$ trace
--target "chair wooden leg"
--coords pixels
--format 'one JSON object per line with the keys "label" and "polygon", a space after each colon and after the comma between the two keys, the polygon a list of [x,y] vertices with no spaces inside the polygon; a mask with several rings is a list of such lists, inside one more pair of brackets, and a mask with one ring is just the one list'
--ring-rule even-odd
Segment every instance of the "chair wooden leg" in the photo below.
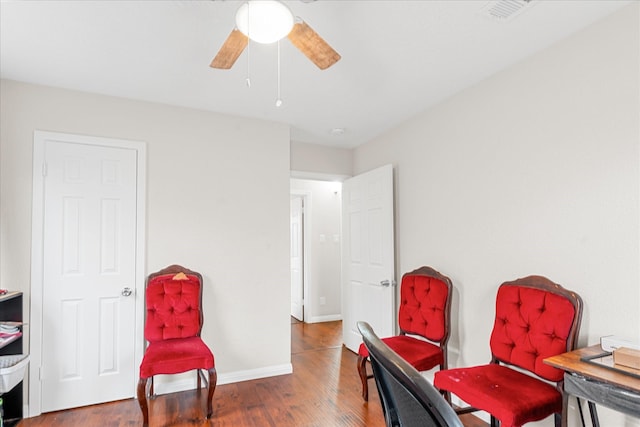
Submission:
{"label": "chair wooden leg", "polygon": [[155,398],[154,385],[154,380],[153,376],[151,377],[150,378],[150,387],[149,396],[152,400],[153,399]]}
{"label": "chair wooden leg", "polygon": [[446,391],[440,390],[440,392],[448,404],[453,407],[451,397],[451,393],[448,391]]}
{"label": "chair wooden leg", "polygon": [[198,392],[200,391],[201,387],[201,382],[202,382],[201,378],[201,374],[199,369],[196,370],[197,378],[197,388]]}
{"label": "chair wooden leg", "polygon": [[138,383],[137,390],[137,398],[143,417],[143,425],[144,427],[148,426],[149,422],[148,409],[148,405],[146,395],[146,390],[147,378],[140,378]]}
{"label": "chair wooden leg", "polygon": [[492,414],[491,417],[491,427],[497,427],[499,426],[499,422],[498,422],[497,418],[495,418]]}
{"label": "chair wooden leg", "polygon": [[366,367],[367,358],[363,358],[362,356],[358,355],[357,363],[357,367],[358,371],[362,384],[362,396],[364,401],[368,401],[368,377]]}
{"label": "chair wooden leg", "polygon": [[[439,390],[449,405],[453,407],[451,397],[451,392],[444,390]],[[444,356],[444,360],[442,364],[440,364],[440,370],[447,370],[448,366],[446,356],[446,351],[447,350],[443,351]]]}
{"label": "chair wooden leg", "polygon": [[216,387],[217,381],[217,373],[214,367],[208,370],[209,374],[208,394],[207,399],[207,419],[211,419],[213,411],[212,400],[214,392]]}
{"label": "chair wooden leg", "polygon": [[[562,395],[562,409],[560,413],[554,413],[554,427],[566,427],[568,424],[568,419],[567,412],[568,402],[569,396],[563,391],[561,391]],[[580,402],[578,399],[578,406],[581,412]],[[581,420],[584,426],[584,419]],[[594,423],[593,425],[595,427],[597,426]],[[581,415],[582,417],[582,412]]]}

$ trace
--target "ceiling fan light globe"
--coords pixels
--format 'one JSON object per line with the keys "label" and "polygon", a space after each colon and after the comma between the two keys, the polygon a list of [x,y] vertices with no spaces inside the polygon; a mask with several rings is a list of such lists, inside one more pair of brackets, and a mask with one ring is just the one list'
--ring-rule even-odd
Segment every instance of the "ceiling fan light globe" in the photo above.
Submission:
{"label": "ceiling fan light globe", "polygon": [[261,0],[259,1],[250,1],[243,4],[236,13],[236,25],[239,30],[253,41],[260,43],[266,44],[275,42],[287,36],[293,27],[294,23],[294,17],[288,7],[279,1],[271,0]]}

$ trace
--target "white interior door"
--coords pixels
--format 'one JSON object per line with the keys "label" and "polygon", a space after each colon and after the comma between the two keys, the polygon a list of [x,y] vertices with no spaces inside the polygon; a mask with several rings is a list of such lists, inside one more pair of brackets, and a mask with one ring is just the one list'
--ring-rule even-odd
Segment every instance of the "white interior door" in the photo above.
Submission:
{"label": "white interior door", "polygon": [[304,249],[303,238],[303,197],[299,196],[291,196],[290,230],[291,246],[290,252],[291,260],[291,315],[300,321],[304,321],[304,306],[303,302],[304,298],[304,283],[303,279],[304,259],[303,255]]}
{"label": "white interior door", "polygon": [[41,409],[46,412],[133,397],[132,378],[134,374],[136,255],[136,210],[137,188],[136,151],[132,149],[50,140],[45,141],[43,250]]}
{"label": "white interior door", "polygon": [[390,164],[347,180],[343,184],[343,255],[342,259],[343,275],[343,338],[345,346],[355,352],[362,341],[356,326],[357,321],[368,321],[379,336],[388,336],[394,334],[396,327],[395,290],[393,191],[393,169]]}

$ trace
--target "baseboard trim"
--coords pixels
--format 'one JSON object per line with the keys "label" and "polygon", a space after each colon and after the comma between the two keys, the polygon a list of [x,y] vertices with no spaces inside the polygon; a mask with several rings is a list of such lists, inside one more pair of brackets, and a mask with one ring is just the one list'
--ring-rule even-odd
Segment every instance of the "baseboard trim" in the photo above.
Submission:
{"label": "baseboard trim", "polygon": [[343,320],[342,319],[342,317],[339,313],[334,315],[314,316],[309,319],[305,319],[306,324],[307,323],[318,323]]}
{"label": "baseboard trim", "polygon": [[[218,375],[217,385],[229,384],[239,382],[275,376],[291,374],[293,372],[292,363],[287,364],[270,366],[262,368],[239,371]],[[178,381],[169,381],[161,383],[157,382],[154,383],[154,392],[159,395],[196,389],[196,377],[194,373],[193,379],[185,379]]]}
{"label": "baseboard trim", "polygon": [[271,366],[256,369],[232,372],[233,373],[222,374],[218,376],[218,384],[226,384],[239,382],[257,379],[289,374],[293,373],[293,368],[291,363]]}

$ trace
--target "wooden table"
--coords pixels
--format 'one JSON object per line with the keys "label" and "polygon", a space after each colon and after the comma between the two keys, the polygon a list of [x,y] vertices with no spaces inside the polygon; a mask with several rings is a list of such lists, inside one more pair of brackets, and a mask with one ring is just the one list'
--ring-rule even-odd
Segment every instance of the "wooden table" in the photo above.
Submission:
{"label": "wooden table", "polygon": [[598,403],[613,409],[640,418],[640,375],[640,371],[624,372],[583,360],[583,358],[601,355],[605,353],[598,344],[570,352],[551,357],[544,360],[545,363],[565,371],[564,386],[564,392],[585,399],[589,402],[592,423],[595,427],[599,425],[595,404]]}

